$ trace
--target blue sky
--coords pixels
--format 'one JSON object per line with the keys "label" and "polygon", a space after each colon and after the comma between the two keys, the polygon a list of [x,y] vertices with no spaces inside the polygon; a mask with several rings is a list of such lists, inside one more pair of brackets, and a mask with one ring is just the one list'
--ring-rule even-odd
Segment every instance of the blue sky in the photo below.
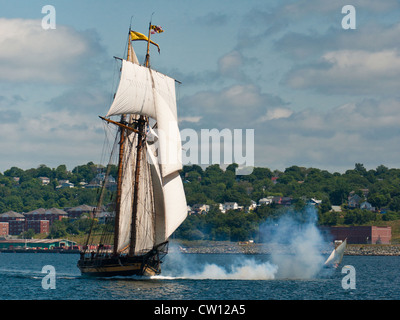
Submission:
{"label": "blue sky", "polygon": [[[132,28],[145,34],[153,11],[153,23],[162,26],[166,32],[151,37],[160,45],[161,54],[152,48],[151,66],[181,81],[178,91],[178,104],[181,129],[255,129],[255,165],[281,170],[292,165],[317,168],[340,172],[353,168],[355,163],[363,163],[368,170],[381,164],[391,167],[399,167],[400,151],[400,99],[398,91],[400,80],[400,3],[396,0],[331,1],[313,0],[287,1],[98,1],[66,1],[0,0],[0,146],[2,153],[0,160],[0,173],[15,165],[26,170],[44,164],[52,168],[64,163],[71,170],[77,165],[100,161],[104,137],[103,123],[97,117],[107,112],[116,84],[118,66],[112,56],[124,56],[129,25],[132,17]],[[44,30],[41,26],[43,5],[52,4],[56,11],[56,29]],[[356,10],[356,30],[342,29],[342,6],[352,4]],[[134,43],[139,60],[143,61],[145,43]]]}

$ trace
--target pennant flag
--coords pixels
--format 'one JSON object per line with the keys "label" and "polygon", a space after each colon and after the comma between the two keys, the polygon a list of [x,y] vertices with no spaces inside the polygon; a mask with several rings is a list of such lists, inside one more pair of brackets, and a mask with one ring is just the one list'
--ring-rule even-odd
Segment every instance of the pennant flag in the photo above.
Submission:
{"label": "pennant flag", "polygon": [[152,25],[151,26],[151,34],[160,33],[164,32],[164,31],[160,26]]}
{"label": "pennant flag", "polygon": [[[147,41],[149,40],[148,37],[141,33],[135,31],[131,31],[130,34],[131,40],[133,41],[140,40]],[[160,53],[160,49],[158,44],[150,40],[150,44],[151,43],[156,46],[157,46],[158,50],[159,54]]]}

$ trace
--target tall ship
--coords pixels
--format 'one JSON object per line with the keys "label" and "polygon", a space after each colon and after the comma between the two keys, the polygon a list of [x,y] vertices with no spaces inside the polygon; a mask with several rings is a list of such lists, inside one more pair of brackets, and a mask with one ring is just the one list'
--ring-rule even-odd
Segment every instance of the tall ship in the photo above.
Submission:
{"label": "tall ship", "polygon": [[[102,119],[107,126],[115,127],[115,142],[111,152],[116,160],[117,171],[115,196],[111,202],[112,208],[106,211],[112,212],[104,224],[100,235],[95,232],[93,226],[81,252],[78,267],[83,275],[104,277],[111,276],[148,276],[160,274],[162,260],[168,252],[168,239],[185,219],[187,215],[187,205],[182,180],[179,173],[182,168],[182,149],[178,123],[175,85],[177,81],[170,77],[150,68],[150,45],[155,45],[160,50],[158,45],[150,39],[150,34],[163,32],[161,28],[150,23],[148,36],[129,29],[127,54],[126,58],[116,58],[121,64],[119,84],[108,112]],[[140,64],[131,43],[138,40],[147,41],[147,51],[144,64]],[[105,177],[97,206],[93,213],[93,221],[97,221],[107,204],[103,203],[107,185]]]}

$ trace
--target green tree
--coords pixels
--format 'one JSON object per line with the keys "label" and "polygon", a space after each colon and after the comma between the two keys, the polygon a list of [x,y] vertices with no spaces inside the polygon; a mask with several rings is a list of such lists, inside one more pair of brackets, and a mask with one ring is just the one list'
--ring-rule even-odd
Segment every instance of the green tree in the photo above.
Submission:
{"label": "green tree", "polygon": [[68,235],[66,223],[63,221],[54,221],[50,229],[50,232],[48,238],[63,238],[67,236]]}
{"label": "green tree", "polygon": [[33,229],[28,229],[28,230],[22,233],[22,239],[33,239],[35,235],[35,233]]}
{"label": "green tree", "polygon": [[59,165],[55,170],[55,178],[59,180],[65,180],[69,179],[69,175],[67,170],[66,165]]}

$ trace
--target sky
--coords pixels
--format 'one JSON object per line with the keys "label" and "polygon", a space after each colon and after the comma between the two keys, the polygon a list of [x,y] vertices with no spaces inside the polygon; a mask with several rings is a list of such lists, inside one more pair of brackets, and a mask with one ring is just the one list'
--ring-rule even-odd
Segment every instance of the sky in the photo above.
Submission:
{"label": "sky", "polygon": [[[119,63],[113,56],[125,57],[129,25],[133,30],[147,34],[149,20],[165,29],[163,33],[151,36],[160,45],[161,53],[151,47],[151,67],[182,82],[177,88],[179,127],[199,131],[205,129],[254,130],[254,165],[281,170],[294,165],[338,172],[354,168],[355,163],[362,163],[369,170],[381,165],[398,169],[400,156],[400,40],[400,2],[396,0],[336,0],[225,1],[157,0],[150,1],[50,0],[0,0],[0,173],[14,166],[24,169],[35,168],[43,164],[53,169],[64,163],[70,171],[77,165],[102,161],[106,134],[103,123],[98,117],[107,113],[118,83]],[[42,27],[50,23],[48,11],[41,12],[45,5],[52,5],[55,10],[55,29]],[[144,61],[145,43],[134,42],[134,48],[140,61]],[[353,5],[355,15],[341,9],[346,5]],[[350,21],[355,23],[355,29],[344,28]]]}

